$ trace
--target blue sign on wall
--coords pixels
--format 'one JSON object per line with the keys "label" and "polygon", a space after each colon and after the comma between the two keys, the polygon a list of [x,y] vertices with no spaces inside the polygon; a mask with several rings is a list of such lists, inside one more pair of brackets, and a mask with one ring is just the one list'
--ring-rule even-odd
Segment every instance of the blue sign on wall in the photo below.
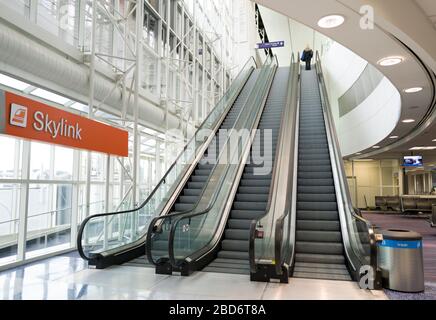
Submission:
{"label": "blue sign on wall", "polygon": [[258,43],[258,49],[268,49],[273,48],[284,47],[284,41],[277,41],[273,42],[263,43]]}

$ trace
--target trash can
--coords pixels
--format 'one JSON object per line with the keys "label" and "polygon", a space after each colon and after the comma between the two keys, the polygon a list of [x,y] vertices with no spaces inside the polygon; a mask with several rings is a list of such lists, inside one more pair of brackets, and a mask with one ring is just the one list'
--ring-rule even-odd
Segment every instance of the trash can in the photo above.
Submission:
{"label": "trash can", "polygon": [[402,230],[391,229],[387,230],[379,230],[384,239],[378,245],[378,265],[382,272],[383,287],[396,291],[405,292],[420,292],[424,291],[424,272],[423,263],[422,236],[418,233],[407,230]]}

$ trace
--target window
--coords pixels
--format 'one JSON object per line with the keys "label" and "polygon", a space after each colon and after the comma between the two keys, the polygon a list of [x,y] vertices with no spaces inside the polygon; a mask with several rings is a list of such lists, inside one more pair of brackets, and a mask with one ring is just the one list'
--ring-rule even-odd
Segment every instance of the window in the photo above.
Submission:
{"label": "window", "polygon": [[29,197],[26,240],[26,257],[29,258],[55,251],[70,248],[71,237],[72,185],[38,184],[31,184],[29,188]]}
{"label": "window", "polygon": [[19,225],[19,205],[21,186],[18,184],[0,184],[0,266],[16,261],[17,257],[17,249]]}

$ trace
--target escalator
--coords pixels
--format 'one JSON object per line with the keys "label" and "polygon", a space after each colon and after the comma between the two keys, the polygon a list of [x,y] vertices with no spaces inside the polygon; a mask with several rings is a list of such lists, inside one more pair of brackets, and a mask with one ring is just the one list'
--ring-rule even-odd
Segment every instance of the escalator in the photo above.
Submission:
{"label": "escalator", "polygon": [[300,278],[327,279],[332,280],[352,280],[347,269],[340,222],[328,142],[316,70],[313,69],[309,71],[303,70],[301,74],[301,99],[299,123],[299,153],[298,170],[296,235],[295,252],[295,261],[293,277]]}
{"label": "escalator", "polygon": [[[353,207],[329,101],[320,58],[317,51],[315,65],[312,70],[304,70],[298,66],[300,74],[290,87],[291,94],[289,104],[294,111],[286,117],[292,131],[287,133],[290,143],[283,150],[292,155],[287,159],[286,164],[280,166],[281,176],[285,176],[282,181],[278,181],[276,190],[284,196],[275,199],[273,213],[252,221],[250,232],[250,278],[255,281],[269,281],[276,278],[283,282],[288,282],[289,277],[330,280],[356,281],[363,289],[381,289],[381,273],[377,265],[377,242],[373,226],[362,218],[358,210]],[[260,238],[256,237],[259,226],[263,226],[264,237]]]}
{"label": "escalator", "polygon": [[[260,70],[254,70],[222,123],[211,142],[204,155],[196,166],[194,170],[171,209],[169,214],[173,214],[177,212],[187,212],[191,210],[197,202],[207,180],[214,166],[214,163],[222,148],[224,143],[220,138],[224,137],[218,133],[222,130],[228,130],[232,128],[250,94],[259,75]],[[162,233],[160,241],[156,239],[154,249],[156,255],[161,256],[166,254],[167,244],[167,233]],[[124,265],[135,266],[152,266],[145,255],[128,262]]]}
{"label": "escalator", "polygon": [[[251,159],[245,166],[227,223],[221,243],[221,249],[217,252],[217,257],[202,271],[238,274],[249,274],[249,234],[251,221],[264,214],[268,203],[276,150],[283,111],[286,102],[288,81],[290,68],[283,67],[277,69],[271,88],[258,128],[254,141],[259,143],[251,148]],[[264,163],[259,163],[253,154],[262,155],[270,155]],[[265,172],[257,173],[266,169]]]}
{"label": "escalator", "polygon": [[192,209],[214,165],[200,162],[206,158],[213,162],[220,150],[221,144],[219,130],[232,128],[236,120],[242,111],[251,93],[259,75],[254,59],[250,58],[237,76],[228,90],[201,125],[195,136],[187,143],[175,161],[147,198],[138,208],[129,210],[98,214],[90,216],[83,221],[78,232],[77,243],[79,254],[92,265],[98,268],[105,268],[114,264],[128,263],[132,265],[146,265],[146,260],[144,256],[145,250],[144,246],[150,222],[156,217],[165,216],[174,211],[184,211]]}
{"label": "escalator", "polygon": [[[248,99],[259,76],[260,70],[254,70],[240,94],[219,128],[204,155],[196,166],[192,174],[177,198],[170,211],[169,216],[176,214],[181,214],[185,212],[190,212],[194,207],[198,201],[214,167],[218,156],[224,147],[226,138],[226,134],[220,134],[224,130],[229,130],[233,127]],[[165,226],[160,226],[160,232],[155,233],[153,241],[153,254],[156,260],[167,255],[169,228]],[[145,260],[145,256],[140,258],[141,263]],[[153,262],[151,256],[148,262]],[[153,220],[152,225],[156,222]]]}
{"label": "escalator", "polygon": [[[209,268],[215,268],[227,263],[227,271],[239,273],[245,269],[248,274],[248,227],[251,217],[264,210],[266,205],[263,201],[267,199],[271,176],[270,172],[258,179],[253,179],[253,168],[249,165],[245,168],[252,144],[256,137],[256,128],[272,128],[272,134],[277,136],[278,126],[280,122],[280,104],[274,100],[281,98],[280,87],[276,85],[272,92],[276,97],[267,102],[278,64],[276,57],[267,57],[250,96],[232,128],[226,135],[224,146],[220,147],[215,165],[200,163],[197,170],[211,170],[210,175],[203,180],[197,182],[199,190],[195,197],[183,194],[182,201],[192,201],[177,209],[190,211],[176,212],[166,216],[155,218],[149,227],[146,250],[149,261],[156,265],[156,273],[171,274],[175,271],[187,276],[194,271],[201,270],[215,260]],[[285,69],[279,72],[277,83],[281,82],[286,85],[287,73]],[[261,202],[252,202],[253,194]],[[265,164],[272,167],[272,159]],[[268,112],[263,113],[267,105]],[[233,246],[242,246],[231,250]],[[188,189],[192,192],[192,184]],[[266,195],[258,193],[266,191]],[[241,185],[238,185],[242,176]],[[254,183],[257,187],[251,188]],[[272,141],[268,141],[270,147]]]}

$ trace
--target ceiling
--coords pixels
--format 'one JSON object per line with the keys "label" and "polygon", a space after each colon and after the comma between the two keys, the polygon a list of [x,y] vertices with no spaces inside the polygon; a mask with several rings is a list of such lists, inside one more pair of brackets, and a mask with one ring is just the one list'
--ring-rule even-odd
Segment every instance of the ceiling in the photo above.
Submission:
{"label": "ceiling", "polygon": [[[257,0],[258,3],[285,15],[322,33],[348,48],[378,68],[395,86],[401,94],[402,106],[402,111],[399,123],[389,136],[376,144],[382,148],[376,150],[371,148],[361,151],[362,155],[357,158],[365,158],[379,156],[386,157],[390,155],[410,154],[410,148],[417,146],[436,146],[432,140],[436,138],[436,121],[431,120],[418,127],[419,123],[425,116],[433,102],[434,87],[427,69],[420,60],[424,61],[426,65],[436,71],[436,45],[433,45],[436,34],[435,22],[436,0],[403,0],[321,0],[306,0],[302,2],[298,0]],[[366,4],[371,4],[375,9],[375,27],[371,30],[364,30],[360,28],[360,7]],[[322,29],[316,24],[321,17],[330,14],[342,14],[346,19],[345,23],[337,29]],[[376,63],[381,59],[389,56],[401,56],[405,59],[401,64],[389,67],[381,67]],[[418,86],[423,88],[422,92],[410,94],[405,93],[404,89]],[[415,123],[407,124],[400,122],[405,119],[415,119]],[[401,39],[413,52],[396,39]],[[388,138],[393,135],[400,136],[395,140]],[[425,153],[436,154],[436,150]]]}
{"label": "ceiling", "polygon": [[423,11],[430,20],[436,29],[436,1],[434,0],[415,0],[415,1],[417,4]]}

